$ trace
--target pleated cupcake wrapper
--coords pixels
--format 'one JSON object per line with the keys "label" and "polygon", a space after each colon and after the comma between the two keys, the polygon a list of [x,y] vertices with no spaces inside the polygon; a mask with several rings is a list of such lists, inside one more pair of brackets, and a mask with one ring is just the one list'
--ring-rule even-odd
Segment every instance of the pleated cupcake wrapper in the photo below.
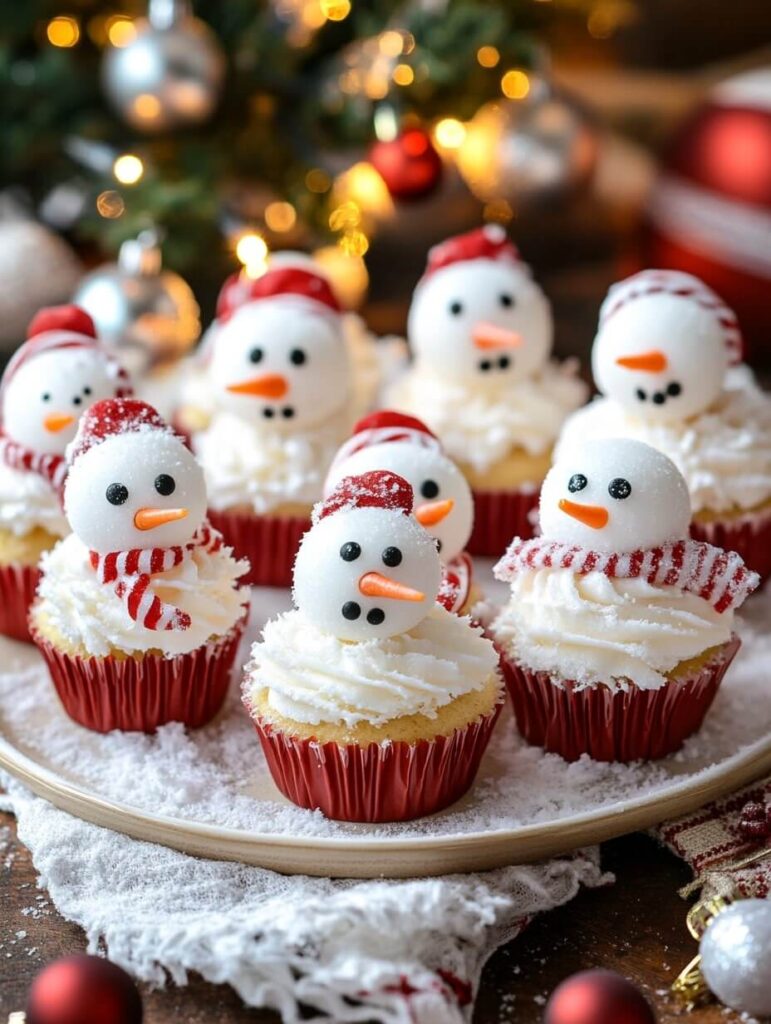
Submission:
{"label": "pleated cupcake wrapper", "polygon": [[624,691],[600,685],[579,689],[570,681],[555,685],[548,673],[529,670],[502,655],[501,666],[513,706],[518,730],[528,742],[573,762],[585,753],[597,761],[629,762],[640,759],[655,760],[677,751],[686,739],[699,729],[727,670],[741,645],[735,634],[700,671],[682,680],[669,681],[658,690],[644,690],[632,684]]}
{"label": "pleated cupcake wrapper", "polygon": [[764,510],[734,519],[720,520],[709,522],[692,522],[690,532],[694,539],[705,541],[725,550],[737,552],[749,567],[759,574],[764,584],[771,576],[771,509]]}
{"label": "pleated cupcake wrapper", "polygon": [[539,498],[539,489],[536,485],[532,490],[496,491],[474,491],[474,527],[466,550],[473,555],[498,557],[503,554],[515,535],[527,539],[532,538],[534,530],[532,513],[537,509]]}
{"label": "pleated cupcake wrapper", "polygon": [[45,661],[64,709],[74,721],[96,732],[105,733],[115,729],[151,733],[168,722],[181,722],[192,729],[204,726],[218,713],[228,692],[234,660],[245,624],[244,618],[224,636],[189,653],[168,658],[153,654],[137,659],[130,657],[120,659],[113,656],[84,658],[63,652],[45,638],[32,622],[31,634]]}
{"label": "pleated cupcake wrapper", "polygon": [[19,641],[32,642],[28,625],[28,615],[40,578],[40,570],[35,566],[9,565],[0,567],[0,634]]}
{"label": "pleated cupcake wrapper", "polygon": [[227,544],[233,547],[236,557],[249,559],[251,571],[241,579],[241,583],[256,586],[269,586],[286,587],[291,586],[293,565],[302,536],[310,527],[310,519],[303,516],[277,516],[209,510],[209,518],[212,526],[221,532]]}
{"label": "pleated cupcake wrapper", "polygon": [[380,822],[411,820],[440,811],[462,797],[472,785],[502,705],[498,703],[491,712],[449,736],[409,743],[404,741],[380,744],[342,746],[291,737],[258,718],[255,723],[270,771],[277,787],[293,803],[312,810],[319,809],[328,818],[347,821]]}

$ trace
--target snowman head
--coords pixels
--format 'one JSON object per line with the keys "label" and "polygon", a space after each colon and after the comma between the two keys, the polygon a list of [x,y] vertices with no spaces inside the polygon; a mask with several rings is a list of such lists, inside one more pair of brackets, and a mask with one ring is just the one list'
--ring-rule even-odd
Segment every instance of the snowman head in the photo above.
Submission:
{"label": "snowman head", "polygon": [[474,380],[492,385],[529,378],[541,368],[550,355],[552,340],[552,321],[549,303],[499,224],[488,226],[450,239],[431,250],[426,271],[415,291],[408,318],[408,337],[418,364],[442,377],[460,381]]}
{"label": "snowman head", "polygon": [[350,371],[339,306],[327,281],[318,274],[299,266],[278,266],[248,284],[248,299],[245,295],[243,282],[223,296],[218,328],[212,342],[209,369],[218,404],[249,420],[282,428],[289,432],[319,424],[344,406],[350,391]]}
{"label": "snowman head", "polygon": [[96,400],[127,395],[131,392],[128,376],[111,353],[98,342],[92,318],[76,305],[42,309],[30,323],[26,341],[17,351],[5,370],[0,387],[2,430],[9,438],[38,453],[62,455],[75,435],[81,414]]}
{"label": "snowman head", "polygon": [[551,468],[543,484],[540,500],[540,524],[545,539],[608,553],[621,553],[657,547],[687,537],[691,515],[690,497],[685,481],[673,462],[659,451],[641,442],[627,439],[594,440],[570,451]]}
{"label": "snowman head", "polygon": [[187,447],[150,405],[134,399],[98,401],[82,418],[76,438],[67,453],[71,465],[64,491],[65,512],[73,531],[88,548],[101,554],[134,549],[165,548],[188,543],[204,520],[207,502],[203,472]]}
{"label": "snowman head", "polygon": [[676,271],[647,270],[612,286],[601,308],[599,328],[592,351],[593,374],[598,388],[633,414],[651,421],[674,421],[686,419],[707,409],[722,391],[727,367],[741,360],[741,337],[735,315],[707,286],[691,275]]}
{"label": "snowman head", "polygon": [[369,415],[357,423],[351,437],[338,451],[325,483],[325,493],[330,493],[343,477],[357,475],[374,470],[386,470],[407,480],[413,490],[414,500],[413,515],[434,539],[442,561],[450,561],[465,549],[473,527],[473,499],[469,485],[457,467],[444,453],[438,439],[421,420],[392,411],[384,410]]}
{"label": "snowman head", "polygon": [[414,494],[406,480],[390,472],[378,471],[345,478],[314,511],[314,525],[304,536],[295,562],[293,596],[297,608],[322,631],[349,642],[383,638],[406,632],[418,624],[434,606],[441,579],[440,561],[432,539],[411,514]]}

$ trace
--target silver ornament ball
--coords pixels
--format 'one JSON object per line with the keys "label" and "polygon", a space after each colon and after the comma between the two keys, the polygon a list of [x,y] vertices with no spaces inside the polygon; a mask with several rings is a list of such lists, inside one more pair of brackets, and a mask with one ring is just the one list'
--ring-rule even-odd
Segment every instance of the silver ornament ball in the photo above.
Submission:
{"label": "silver ornament ball", "polygon": [[529,91],[523,99],[498,101],[484,105],[469,123],[464,141],[458,153],[458,167],[470,190],[482,201],[505,200],[513,205],[566,194],[587,184],[595,168],[598,149],[598,132],[582,109],[562,94],[556,92],[543,80],[533,76],[529,81]]}
{"label": "silver ornament ball", "polygon": [[154,232],[143,232],[137,239],[123,243],[117,262],[101,266],[83,278],[73,297],[73,301],[84,308],[93,318],[101,339],[119,353],[121,360],[132,373],[140,375],[158,364],[171,362],[181,357],[191,349],[200,335],[200,311],[192,290],[179,274],[161,269],[160,252]]}
{"label": "silver ornament ball", "polygon": [[701,941],[701,971],[709,988],[720,1001],[733,1009],[759,1017],[771,1016],[771,900],[747,899],[738,901],[719,913],[710,923]]}
{"label": "silver ornament ball", "polygon": [[108,48],[104,59],[102,79],[107,98],[122,117],[133,127],[148,132],[165,130],[203,121],[212,113],[219,99],[225,68],[224,56],[217,38],[204,22],[190,16],[183,16],[163,24],[144,19],[136,23],[136,35],[126,46]]}

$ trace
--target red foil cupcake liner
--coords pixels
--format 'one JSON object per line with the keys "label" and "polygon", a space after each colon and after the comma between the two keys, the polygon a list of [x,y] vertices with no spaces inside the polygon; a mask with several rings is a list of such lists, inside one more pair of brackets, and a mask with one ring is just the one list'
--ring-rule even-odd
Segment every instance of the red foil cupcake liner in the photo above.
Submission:
{"label": "red foil cupcake liner", "polygon": [[28,615],[40,578],[40,570],[35,566],[9,565],[0,567],[0,633],[18,641],[32,642],[28,624]]}
{"label": "red foil cupcake liner", "polygon": [[83,658],[62,652],[41,635],[32,623],[31,636],[43,656],[64,709],[74,721],[96,732],[105,733],[116,729],[151,733],[168,722],[181,722],[190,728],[198,728],[208,723],[220,709],[228,692],[234,660],[245,623],[244,618],[226,635],[189,653],[167,658],[160,655],[145,655],[142,659],[106,657]]}
{"label": "red foil cupcake liner", "polygon": [[735,634],[699,672],[681,681],[670,681],[657,690],[643,690],[633,685],[626,691],[612,690],[602,685],[577,690],[571,680],[555,686],[548,673],[532,671],[502,656],[501,667],[514,709],[518,730],[527,742],[574,762],[584,753],[595,760],[624,762],[659,759],[678,750],[686,739],[699,729],[713,701],[725,673],[740,647],[740,640]]}
{"label": "red foil cupcake liner", "polygon": [[503,554],[514,536],[530,539],[534,534],[534,526],[531,520],[531,513],[538,507],[539,489],[536,485],[532,491],[474,491],[474,527],[466,549],[472,555],[497,557]]}
{"label": "red foil cupcake liner", "polygon": [[739,554],[748,567],[759,574],[764,584],[771,576],[771,510],[763,511],[733,519],[703,523],[699,522],[692,522],[690,532],[693,538]]}
{"label": "red foil cupcake liner", "polygon": [[326,817],[337,820],[365,822],[381,822],[410,820],[440,811],[462,797],[472,785],[502,705],[498,703],[490,713],[448,736],[412,743],[401,741],[367,746],[322,744],[289,736],[259,719],[255,723],[265,757],[277,788],[293,803],[311,810],[319,809]]}
{"label": "red foil cupcake liner", "polygon": [[235,557],[249,559],[251,570],[241,578],[241,583],[256,586],[269,586],[286,587],[291,586],[294,561],[303,535],[311,527],[310,519],[302,516],[260,516],[255,514],[217,511],[209,509],[209,519],[212,526],[221,532],[227,544],[233,547]]}

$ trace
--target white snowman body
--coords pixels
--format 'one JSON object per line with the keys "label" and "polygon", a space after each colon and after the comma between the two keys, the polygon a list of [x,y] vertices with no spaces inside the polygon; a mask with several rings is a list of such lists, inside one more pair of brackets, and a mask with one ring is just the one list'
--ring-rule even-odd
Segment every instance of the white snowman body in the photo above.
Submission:
{"label": "white snowman body", "polygon": [[107,438],[76,457],[68,475],[64,496],[65,512],[73,531],[89,550],[101,553],[183,545],[191,539],[206,517],[207,500],[203,472],[192,454],[175,434],[150,427],[144,427]]}
{"label": "white snowman body", "polygon": [[54,348],[40,353],[21,364],[3,390],[2,419],[4,431],[11,439],[38,453],[63,455],[67,446],[74,438],[81,414],[94,402],[115,396],[119,388],[125,388],[125,380],[118,384],[114,365],[104,353],[89,347]]}
{"label": "white snowman body", "polygon": [[433,540],[413,517],[394,509],[374,507],[342,508],[321,519],[305,534],[295,562],[293,596],[297,608],[324,633],[349,641],[362,641],[385,638],[406,632],[418,624],[434,606],[441,579],[441,567]]}
{"label": "white snowman body", "polygon": [[451,264],[435,271],[418,283],[408,316],[408,337],[418,367],[435,373],[438,377],[463,382],[473,379],[483,382],[521,381],[533,376],[547,361],[551,352],[553,329],[551,310],[548,301],[524,264],[511,260],[477,258]]}
{"label": "white snowman body", "polygon": [[283,296],[245,303],[218,329],[214,339],[209,371],[217,404],[250,422],[264,423],[290,432],[315,426],[327,420],[344,407],[350,394],[351,377],[346,345],[339,317],[331,312],[321,311],[302,297]]}
{"label": "white snowman body", "polygon": [[659,451],[641,442],[627,439],[595,440],[571,449],[555,463],[545,478],[540,497],[540,523],[544,539],[606,553],[621,553],[657,547],[688,536],[691,513],[690,499],[685,481],[673,462]]}

